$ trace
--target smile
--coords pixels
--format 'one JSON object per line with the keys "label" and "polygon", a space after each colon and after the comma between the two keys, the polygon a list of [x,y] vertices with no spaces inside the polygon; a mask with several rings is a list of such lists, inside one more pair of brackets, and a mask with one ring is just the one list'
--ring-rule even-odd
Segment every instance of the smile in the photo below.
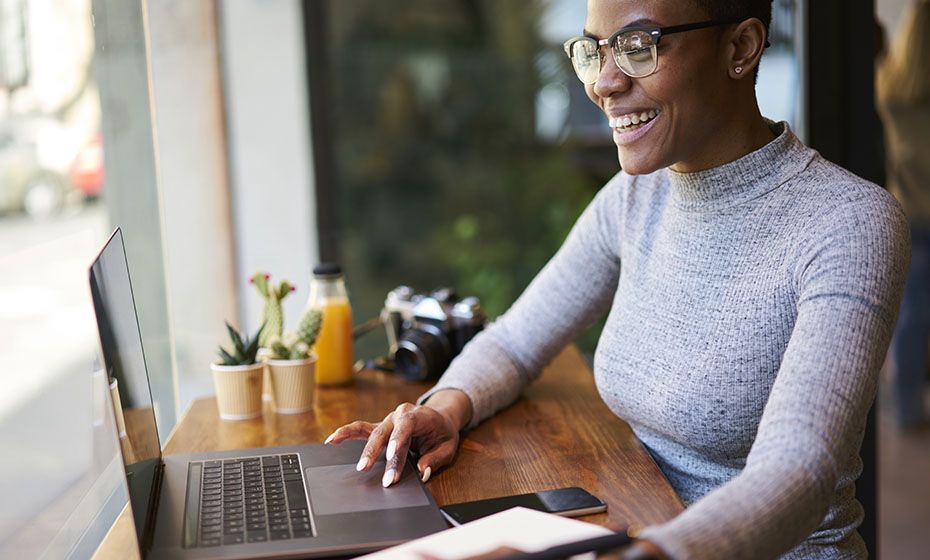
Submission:
{"label": "smile", "polygon": [[609,119],[609,126],[614,129],[620,132],[625,132],[634,130],[643,126],[660,114],[660,111],[653,109],[637,113],[632,113]]}

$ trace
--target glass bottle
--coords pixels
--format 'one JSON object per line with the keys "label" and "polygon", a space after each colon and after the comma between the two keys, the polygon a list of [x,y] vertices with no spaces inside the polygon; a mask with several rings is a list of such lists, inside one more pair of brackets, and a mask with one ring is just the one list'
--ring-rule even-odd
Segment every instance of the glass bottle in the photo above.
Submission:
{"label": "glass bottle", "polygon": [[341,267],[334,263],[323,263],[316,266],[313,270],[308,307],[318,309],[322,312],[323,320],[321,330],[313,349],[317,356],[316,377],[317,385],[324,386],[343,385],[351,382],[353,373],[353,347],[351,311]]}

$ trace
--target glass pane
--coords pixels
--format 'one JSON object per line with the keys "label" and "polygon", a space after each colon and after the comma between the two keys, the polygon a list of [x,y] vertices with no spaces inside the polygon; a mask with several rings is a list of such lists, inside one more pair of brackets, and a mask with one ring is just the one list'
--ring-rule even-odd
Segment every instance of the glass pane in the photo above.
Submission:
{"label": "glass pane", "polygon": [[[141,3],[110,0],[64,0],[52,3],[39,0],[6,0],[0,3],[0,63],[0,148],[0,257],[8,268],[19,268],[36,278],[55,279],[64,299],[51,299],[47,293],[19,275],[7,276],[0,286],[0,339],[23,338],[13,348],[27,358],[47,351],[49,340],[32,332],[27,338],[21,328],[22,320],[42,319],[54,324],[87,294],[87,267],[115,225],[124,224],[149,364],[160,409],[160,424],[165,436],[174,424],[175,411],[161,259],[159,209],[155,179]],[[25,71],[15,70],[15,64],[25,65]]]}
{"label": "glass pane", "polygon": [[[327,3],[331,78],[337,172],[336,185],[341,213],[341,255],[347,270],[356,323],[377,315],[389,290],[404,283],[421,292],[444,286],[456,287],[460,296],[475,295],[492,318],[506,310],[559,246],[579,214],[607,178],[617,171],[616,156],[605,174],[590,166],[587,143],[572,135],[573,90],[581,90],[561,43],[582,29],[585,8],[570,10],[577,18],[570,34],[545,33],[555,21],[549,12],[566,9],[565,2],[498,2],[408,1],[399,10],[396,3],[364,0]],[[383,333],[363,338],[356,354],[367,359],[386,351]]]}
{"label": "glass pane", "polygon": [[760,109],[763,115],[775,121],[787,121],[794,131],[803,137],[801,107],[802,94],[801,63],[801,43],[803,39],[798,23],[800,16],[799,2],[795,0],[774,0],[772,21],[770,27],[770,47],[766,50],[760,63],[758,79],[756,88]]}

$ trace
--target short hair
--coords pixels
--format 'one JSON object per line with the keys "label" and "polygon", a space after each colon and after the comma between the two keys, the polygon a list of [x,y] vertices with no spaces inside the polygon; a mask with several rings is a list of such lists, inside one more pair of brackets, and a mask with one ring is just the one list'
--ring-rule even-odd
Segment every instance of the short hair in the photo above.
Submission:
{"label": "short hair", "polygon": [[[772,8],[773,0],[691,0],[694,5],[706,13],[710,19],[728,21],[743,21],[750,18],[757,18],[762,22],[766,30],[766,40],[770,32],[770,25],[772,17]],[[758,64],[754,70],[754,80],[757,81],[759,66]]]}
{"label": "short hair", "polygon": [[772,8],[773,0],[691,0],[696,6],[707,14],[711,19],[720,20],[742,21],[755,17],[763,23],[768,33],[772,17]]}

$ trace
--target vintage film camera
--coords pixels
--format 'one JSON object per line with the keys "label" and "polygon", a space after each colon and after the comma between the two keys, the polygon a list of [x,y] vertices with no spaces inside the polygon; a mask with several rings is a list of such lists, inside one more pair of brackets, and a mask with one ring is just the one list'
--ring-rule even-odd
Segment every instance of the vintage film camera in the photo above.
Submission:
{"label": "vintage film camera", "polygon": [[434,380],[439,378],[454,358],[473,337],[485,327],[487,319],[476,296],[459,299],[452,288],[442,288],[427,294],[416,294],[411,287],[401,286],[388,293],[380,318],[385,326],[389,344],[389,351],[397,373],[412,381]]}

